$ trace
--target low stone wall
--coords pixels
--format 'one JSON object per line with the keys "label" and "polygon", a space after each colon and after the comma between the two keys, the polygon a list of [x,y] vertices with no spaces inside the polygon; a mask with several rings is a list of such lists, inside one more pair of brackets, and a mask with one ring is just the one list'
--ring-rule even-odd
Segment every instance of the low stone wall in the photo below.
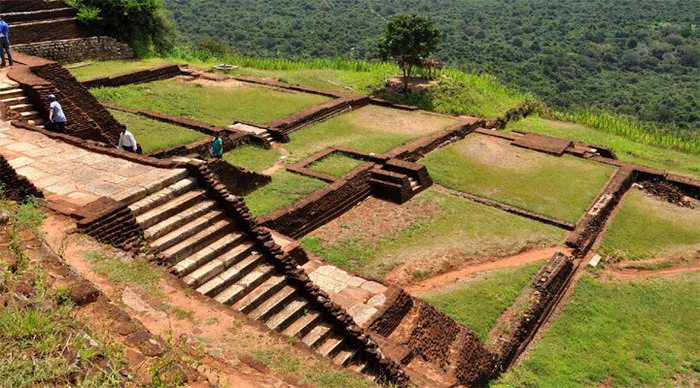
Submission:
{"label": "low stone wall", "polygon": [[309,196],[294,204],[282,208],[260,218],[259,222],[263,225],[293,238],[298,238],[332,220],[369,196],[371,192],[369,183],[370,171],[374,167],[374,163],[367,163],[357,167],[350,173],[331,184],[314,192]]}
{"label": "low stone wall", "polygon": [[270,176],[261,174],[247,170],[241,167],[232,165],[224,160],[218,159],[213,159],[208,162],[208,168],[227,189],[231,193],[241,196],[253,191],[259,187],[270,183],[272,179]]}
{"label": "low stone wall", "polygon": [[466,118],[462,117],[457,125],[440,132],[434,135],[417,139],[402,146],[394,149],[384,155],[388,158],[395,158],[410,161],[415,161],[426,155],[430,152],[448,143],[462,139],[480,126],[484,124],[484,120],[476,118]]}
{"label": "low stone wall", "polygon": [[12,44],[27,44],[39,42],[47,42],[70,39],[84,38],[98,35],[98,32],[94,29],[83,26],[78,24],[75,18],[64,18],[59,19],[25,22],[12,24],[10,38]]}
{"label": "low stone wall", "polygon": [[370,319],[369,330],[384,337],[388,337],[398,326],[414,305],[413,298],[402,289],[392,289],[385,302],[382,308]]}
{"label": "low stone wall", "polygon": [[604,227],[607,220],[611,213],[615,208],[624,194],[631,186],[635,177],[635,170],[629,166],[624,166],[619,168],[613,177],[603,189],[587,212],[576,225],[576,229],[570,234],[565,243],[575,249],[576,254],[581,254],[587,251],[593,243]]}
{"label": "low stone wall", "polygon": [[108,244],[131,253],[135,255],[143,245],[144,237],[143,232],[130,209],[126,204],[111,199],[107,197],[103,197],[75,211],[71,216],[78,219],[77,224],[79,231],[88,235],[94,238],[101,243]]}
{"label": "low stone wall", "polygon": [[39,42],[13,45],[13,49],[19,52],[56,61],[60,63],[71,63],[80,62],[88,60],[99,60],[126,59],[133,58],[134,54],[131,48],[126,44],[122,43],[111,37],[101,36],[60,40],[45,42]]}
{"label": "low stone wall", "polygon": [[38,189],[25,177],[17,174],[14,169],[2,155],[0,155],[0,190],[3,196],[11,200],[20,201],[28,196],[39,197],[43,197],[42,192]]}
{"label": "low stone wall", "polygon": [[511,143],[512,145],[545,153],[556,156],[560,156],[564,154],[569,147],[573,146],[573,142],[571,140],[531,133],[527,133],[523,136],[519,137]]}
{"label": "low stone wall", "polygon": [[88,80],[82,82],[83,85],[88,88],[101,87],[113,87],[131,84],[137,84],[172,78],[181,74],[181,68],[177,65],[173,64],[156,67],[151,69],[145,69],[108,77],[101,77]]}
{"label": "low stone wall", "polygon": [[341,112],[358,108],[369,104],[369,97],[363,96],[351,96],[345,97],[303,110],[285,118],[267,124],[267,126],[275,129],[283,134],[287,135],[297,129],[325,119],[331,116]]}

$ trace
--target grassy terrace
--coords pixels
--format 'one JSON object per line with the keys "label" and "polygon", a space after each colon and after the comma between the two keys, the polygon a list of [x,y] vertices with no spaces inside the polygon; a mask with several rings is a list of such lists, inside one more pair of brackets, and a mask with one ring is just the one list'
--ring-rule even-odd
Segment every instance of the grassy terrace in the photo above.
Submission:
{"label": "grassy terrace", "polygon": [[158,67],[165,65],[174,63],[174,61],[161,58],[149,58],[137,60],[122,60],[100,61],[89,62],[87,65],[83,66],[74,67],[70,65],[67,66],[68,70],[80,81],[101,77],[105,77],[123,74],[139,70]]}
{"label": "grassy terrace", "polygon": [[409,267],[412,278],[419,279],[455,268],[466,262],[474,262],[485,257],[510,255],[532,247],[554,246],[561,243],[564,238],[564,232],[556,228],[432,190],[427,190],[401,206],[378,200],[369,200],[300,240],[303,246],[332,263],[371,277],[382,278],[399,264]]}
{"label": "grassy terrace", "polygon": [[454,118],[423,113],[399,110],[370,105],[329,119],[294,132],[290,134],[290,143],[285,145],[290,153],[289,162],[293,163],[331,146],[342,146],[366,152],[383,153],[414,139],[448,128],[457,123]]}
{"label": "grassy terrace", "polygon": [[697,255],[700,251],[700,209],[693,209],[683,208],[649,196],[638,190],[632,189],[626,196],[622,205],[612,222],[602,242],[600,250],[612,260],[627,259],[646,259],[669,256]]}
{"label": "grassy terrace", "polygon": [[583,214],[613,172],[612,167],[566,155],[560,158],[534,151],[511,146],[508,141],[481,135],[470,135],[464,140],[434,152],[420,161],[428,167],[435,182],[453,189],[489,198],[570,222],[576,222]]}
{"label": "grassy terrace", "polygon": [[498,318],[515,300],[524,287],[532,281],[535,275],[543,265],[545,261],[539,261],[517,267],[479,273],[462,280],[446,289],[421,295],[421,297],[456,320],[472,328],[483,341]]}
{"label": "grassy terrace", "polygon": [[307,167],[313,170],[333,176],[337,176],[339,177],[343,176],[365,162],[348,156],[336,153],[322,159]]}
{"label": "grassy terrace", "polygon": [[529,357],[498,381],[494,386],[597,386],[606,382],[612,386],[694,386],[700,379],[700,345],[697,334],[700,330],[700,304],[697,299],[700,294],[700,271],[685,274],[620,283],[601,281],[587,275],[581,277],[571,298],[542,339],[536,343]]}
{"label": "grassy terrace", "polygon": [[224,154],[224,159],[231,164],[245,168],[251,171],[261,172],[270,167],[280,158],[280,152],[274,149],[267,150],[261,147],[250,145],[244,145],[244,146],[236,148]]}
{"label": "grassy terrace", "polygon": [[284,171],[280,171],[272,174],[272,182],[264,186],[245,196],[245,200],[254,216],[259,216],[264,215],[282,207],[292,204],[304,198],[315,191],[325,186],[325,182],[312,178]]}
{"label": "grassy terrace", "polygon": [[127,126],[143,149],[144,154],[176,146],[188,144],[203,139],[206,135],[193,130],[150,119],[145,117],[115,110],[110,110],[110,113],[121,123]]}
{"label": "grassy terrace", "polygon": [[615,151],[618,158],[625,161],[645,165],[700,178],[700,155],[662,148],[635,142],[624,137],[608,133],[583,125],[566,122],[542,119],[536,116],[531,116],[526,119],[510,123],[507,128],[511,130],[517,130],[567,138],[584,143],[609,147]]}
{"label": "grassy terrace", "polygon": [[217,83],[204,84],[184,81],[180,79],[170,79],[151,83],[94,89],[93,93],[100,101],[117,104],[137,109],[149,110],[166,114],[182,116],[219,126],[231,125],[235,119],[261,124],[285,117],[301,110],[329,101],[327,97],[303,93],[289,92],[237,82]]}

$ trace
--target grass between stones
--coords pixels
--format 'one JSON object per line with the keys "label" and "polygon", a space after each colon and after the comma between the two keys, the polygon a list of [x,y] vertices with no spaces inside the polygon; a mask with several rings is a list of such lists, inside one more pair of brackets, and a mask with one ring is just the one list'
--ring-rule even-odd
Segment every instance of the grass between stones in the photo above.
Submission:
{"label": "grass between stones", "polygon": [[650,196],[637,189],[631,189],[626,196],[622,205],[612,222],[603,239],[600,250],[603,254],[613,261],[627,259],[649,259],[657,257],[687,255],[696,255],[700,253],[700,209],[690,209],[677,206]]}
{"label": "grass between stones", "polygon": [[348,156],[336,153],[322,159],[308,166],[312,170],[330,175],[339,177],[343,176],[365,162]]}
{"label": "grass between stones", "polygon": [[434,152],[420,161],[427,166],[435,182],[455,190],[485,197],[538,213],[574,223],[580,218],[602,188],[613,172],[613,167],[580,159],[567,155],[557,157],[534,151],[511,146],[508,141],[482,135],[470,135],[464,140]]}
{"label": "grass between stones", "polygon": [[370,105],[347,113],[336,116],[324,121],[294,132],[290,134],[290,143],[285,145],[290,153],[289,162],[294,163],[331,146],[341,146],[367,152],[383,153],[419,137],[445,129],[456,123],[453,118],[417,112],[405,111]]}
{"label": "grass between stones", "polygon": [[193,82],[187,82],[180,79],[170,79],[162,81],[116,87],[96,88],[90,91],[102,102],[107,102],[130,107],[135,109],[150,110],[165,114],[182,116],[219,126],[231,125],[236,119],[261,124],[287,116],[304,109],[330,101],[327,97],[304,93],[281,91],[270,88],[241,83],[227,86],[206,86]]}
{"label": "grass between stones", "polygon": [[146,260],[135,260],[123,255],[119,257],[113,254],[116,251],[106,250],[101,252],[89,252],[86,257],[93,265],[93,269],[111,282],[125,286],[135,287],[149,294],[154,295],[159,294],[158,283],[162,275]]}
{"label": "grass between stones", "polygon": [[250,171],[261,172],[270,167],[280,158],[280,152],[274,149],[267,150],[261,147],[250,145],[243,145],[245,146],[238,147],[224,154],[224,160],[233,165],[242,167],[247,169]]}
{"label": "grass between stones", "polygon": [[157,67],[173,63],[173,61],[161,58],[147,58],[136,60],[121,60],[99,61],[90,62],[85,66],[81,66],[75,67],[70,65],[66,66],[71,73],[80,81],[101,77],[105,77],[123,74],[139,70]]}
{"label": "grass between stones", "polygon": [[498,319],[515,300],[525,286],[530,283],[546,261],[542,260],[517,267],[483,272],[468,277],[445,289],[421,295],[423,299],[449,315],[456,320],[474,330],[483,342]]}
{"label": "grass between stones", "polygon": [[563,241],[565,232],[556,228],[433,190],[426,190],[404,205],[396,205],[377,200],[372,202],[385,209],[375,209],[364,207],[371,202],[364,203],[300,240],[303,246],[331,263],[373,278],[384,278],[394,267],[401,266],[416,280],[454,269],[466,263],[475,262],[481,258],[514,254],[529,248],[555,246]]}
{"label": "grass between stones", "polygon": [[531,116],[519,121],[510,123],[507,128],[511,130],[518,130],[565,138],[593,145],[605,146],[613,149],[620,160],[641,164],[695,177],[700,179],[700,155],[696,155],[639,143],[620,136],[604,132],[584,125],[544,119],[536,116]]}
{"label": "grass between stones", "polygon": [[306,197],[315,191],[325,186],[325,182],[305,176],[284,171],[280,171],[272,174],[272,181],[268,184],[259,188],[253,192],[244,197],[247,204],[253,215],[258,216],[264,215],[282,207],[292,204]]}
{"label": "grass between stones", "polygon": [[696,337],[700,329],[698,296],[700,292],[700,271],[684,274],[621,283],[602,281],[587,275],[581,277],[571,298],[542,339],[535,346],[527,359],[500,379],[494,386],[596,386],[605,382],[611,386],[694,386],[700,379],[700,343]]}
{"label": "grass between stones", "polygon": [[186,145],[205,138],[205,134],[189,129],[150,119],[141,116],[115,110],[110,110],[110,113],[122,124],[126,125],[142,148],[144,153],[148,153],[181,145]]}

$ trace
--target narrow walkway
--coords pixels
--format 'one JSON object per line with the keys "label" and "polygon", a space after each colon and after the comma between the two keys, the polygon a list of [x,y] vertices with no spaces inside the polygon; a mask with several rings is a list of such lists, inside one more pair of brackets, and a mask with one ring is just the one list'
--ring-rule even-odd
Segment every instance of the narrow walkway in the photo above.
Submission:
{"label": "narrow walkway", "polygon": [[48,200],[62,200],[76,206],[82,206],[103,196],[120,199],[127,193],[139,188],[146,189],[152,181],[176,176],[185,172],[184,169],[167,170],[140,164],[123,159],[88,151],[82,148],[52,139],[42,133],[14,127],[8,122],[0,120],[0,153],[19,174],[25,176],[38,188],[45,192]]}

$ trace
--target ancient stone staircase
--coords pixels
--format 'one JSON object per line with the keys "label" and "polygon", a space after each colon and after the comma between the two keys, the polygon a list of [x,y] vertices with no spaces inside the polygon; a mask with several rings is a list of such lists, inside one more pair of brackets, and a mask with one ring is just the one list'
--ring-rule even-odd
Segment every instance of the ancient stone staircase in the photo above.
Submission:
{"label": "ancient stone staircase", "polygon": [[167,181],[157,186],[157,190],[149,195],[139,194],[126,198],[137,221],[143,227],[147,244],[185,283],[197,291],[262,322],[270,328],[302,342],[340,366],[347,366],[357,371],[363,371],[366,365],[361,360],[355,360],[356,350],[347,344],[345,338],[323,319],[322,314],[310,307],[310,302],[300,295],[275,268],[256,249],[250,238],[205,192],[194,177],[183,177],[175,182]]}
{"label": "ancient stone staircase", "polygon": [[370,181],[374,194],[380,197],[392,200],[399,203],[404,203],[414,196],[419,192],[432,185],[432,180],[424,166],[414,163],[395,159],[391,159],[381,166],[372,171]]}
{"label": "ancient stone staircase", "polygon": [[41,114],[25,95],[22,89],[20,89],[18,84],[8,79],[0,80],[0,102],[10,109],[15,111],[27,120],[30,124],[38,126],[44,125],[45,121],[41,116]]}
{"label": "ancient stone staircase", "polygon": [[241,123],[237,123],[227,127],[229,128],[244,132],[247,132],[261,137],[267,141],[271,144],[274,144],[275,142],[270,133],[266,129],[254,126]]}

